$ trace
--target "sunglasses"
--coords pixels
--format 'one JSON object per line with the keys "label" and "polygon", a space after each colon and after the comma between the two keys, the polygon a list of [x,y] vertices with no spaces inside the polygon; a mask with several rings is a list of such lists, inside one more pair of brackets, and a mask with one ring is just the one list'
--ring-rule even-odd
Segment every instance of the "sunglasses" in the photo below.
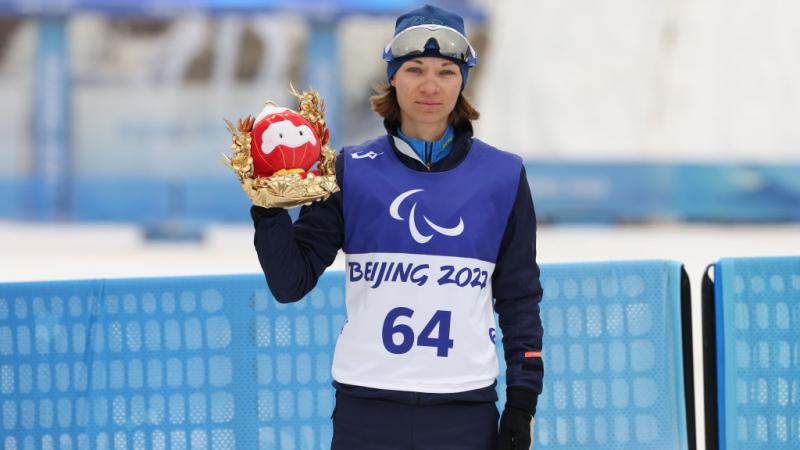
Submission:
{"label": "sunglasses", "polygon": [[384,61],[389,61],[406,56],[424,53],[428,41],[434,39],[438,45],[439,53],[443,56],[453,58],[463,62],[472,68],[477,62],[477,54],[464,35],[452,28],[440,25],[426,24],[409,27],[397,34],[385,47],[383,57]]}

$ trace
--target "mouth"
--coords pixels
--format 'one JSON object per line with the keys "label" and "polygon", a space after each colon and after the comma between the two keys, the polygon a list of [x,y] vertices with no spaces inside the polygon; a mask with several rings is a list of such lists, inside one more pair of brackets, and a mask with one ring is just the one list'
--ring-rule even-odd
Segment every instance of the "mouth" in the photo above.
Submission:
{"label": "mouth", "polygon": [[422,101],[416,101],[415,103],[424,107],[432,107],[441,106],[442,104],[441,102],[437,102],[433,101],[424,100]]}

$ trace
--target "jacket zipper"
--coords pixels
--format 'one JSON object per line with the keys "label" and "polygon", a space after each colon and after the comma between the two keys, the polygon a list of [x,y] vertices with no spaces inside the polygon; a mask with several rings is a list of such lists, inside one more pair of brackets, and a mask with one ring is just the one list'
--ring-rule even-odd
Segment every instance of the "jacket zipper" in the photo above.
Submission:
{"label": "jacket zipper", "polygon": [[431,168],[432,150],[432,143],[425,142],[425,149],[426,161],[425,165],[428,171],[430,172]]}

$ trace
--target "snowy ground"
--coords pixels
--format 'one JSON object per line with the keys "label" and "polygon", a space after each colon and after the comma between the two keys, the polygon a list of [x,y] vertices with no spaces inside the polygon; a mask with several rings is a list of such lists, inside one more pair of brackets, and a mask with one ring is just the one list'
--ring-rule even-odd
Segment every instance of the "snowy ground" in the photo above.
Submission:
{"label": "snowy ground", "polygon": [[[261,271],[252,245],[252,227],[247,225],[209,227],[203,243],[146,243],[139,227],[112,225],[49,225],[0,222],[0,282],[67,279],[213,274],[253,273]],[[540,263],[594,261],[630,259],[673,259],[684,263],[692,283],[695,348],[695,385],[698,396],[702,394],[702,373],[699,288],[704,267],[723,256],[761,256],[800,255],[800,224],[763,226],[662,224],[656,225],[600,226],[544,226],[539,229],[538,250]],[[703,442],[702,418],[698,418],[698,441]],[[332,267],[341,270],[344,266],[341,255]],[[702,397],[696,399],[696,411],[702,411]]]}

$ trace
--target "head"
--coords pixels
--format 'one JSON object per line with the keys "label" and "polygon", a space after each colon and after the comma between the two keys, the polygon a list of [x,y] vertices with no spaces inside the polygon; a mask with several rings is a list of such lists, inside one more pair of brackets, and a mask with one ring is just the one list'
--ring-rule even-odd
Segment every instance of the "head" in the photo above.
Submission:
{"label": "head", "polygon": [[469,71],[477,62],[477,57],[466,37],[463,18],[452,12],[430,5],[426,5],[399,16],[396,21],[394,36],[391,42],[385,48],[383,57],[387,62],[387,78],[390,82],[397,71],[404,63],[410,59],[418,57],[436,57],[450,60],[458,66],[462,78],[461,91],[465,88],[468,79]]}
{"label": "head", "polygon": [[377,87],[377,94],[371,98],[373,109],[390,122],[400,122],[404,117],[425,122],[446,120],[450,123],[477,119],[478,113],[464,96],[462,92],[466,85],[470,69],[477,61],[474,51],[464,35],[463,19],[456,14],[433,6],[427,5],[399,16],[396,22],[394,37],[384,50],[384,58],[387,62],[387,77],[389,84]]}

